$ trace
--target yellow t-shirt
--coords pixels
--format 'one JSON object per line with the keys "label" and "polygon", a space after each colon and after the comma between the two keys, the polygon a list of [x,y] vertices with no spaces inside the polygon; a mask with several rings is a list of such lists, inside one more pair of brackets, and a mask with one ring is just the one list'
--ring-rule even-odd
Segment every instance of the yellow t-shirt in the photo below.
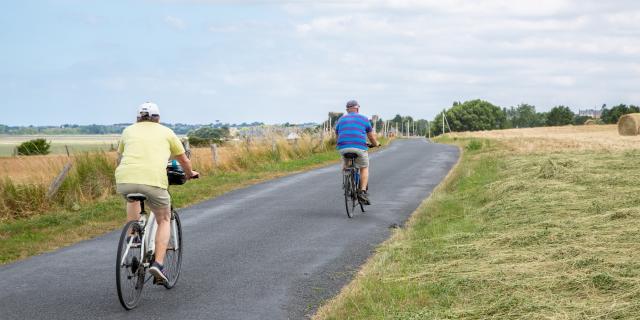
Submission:
{"label": "yellow t-shirt", "polygon": [[127,127],[123,132],[119,142],[118,151],[122,156],[121,161],[115,172],[116,183],[130,183],[141,184],[159,187],[166,189],[168,186],[168,181],[166,171],[167,163],[170,157],[179,155],[185,153],[184,147],[178,138],[172,130],[160,124],[152,122],[140,122]]}

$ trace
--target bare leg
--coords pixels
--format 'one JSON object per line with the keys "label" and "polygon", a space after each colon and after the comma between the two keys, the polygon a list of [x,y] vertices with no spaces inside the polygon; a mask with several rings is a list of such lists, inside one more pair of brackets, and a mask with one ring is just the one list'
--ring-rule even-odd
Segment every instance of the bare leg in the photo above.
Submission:
{"label": "bare leg", "polygon": [[365,168],[360,168],[360,179],[361,183],[360,184],[361,190],[367,190],[368,183],[369,177],[369,168],[367,167],[363,167]]}
{"label": "bare leg", "polygon": [[156,220],[158,224],[158,228],[156,232],[155,247],[155,261],[160,264],[163,264],[170,237],[170,207],[165,207],[167,208],[153,210]]}
{"label": "bare leg", "polygon": [[141,208],[140,203],[139,201],[136,201],[132,202],[127,202],[126,208],[127,212],[127,222],[140,220],[140,216]]}

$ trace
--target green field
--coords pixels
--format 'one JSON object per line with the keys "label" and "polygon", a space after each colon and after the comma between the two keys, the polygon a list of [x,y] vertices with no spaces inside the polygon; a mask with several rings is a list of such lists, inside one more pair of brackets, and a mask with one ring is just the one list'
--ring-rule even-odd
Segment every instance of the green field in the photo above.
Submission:
{"label": "green field", "polygon": [[102,150],[107,151],[116,148],[118,143],[119,135],[37,135],[0,135],[0,157],[5,156],[12,156],[16,147],[21,143],[32,139],[43,138],[51,142],[51,148],[50,150],[52,154],[65,154],[68,147],[70,153],[77,153],[87,151],[93,151]]}
{"label": "green field", "polygon": [[640,150],[615,151],[567,151],[563,149],[537,154],[513,153],[499,141],[459,139],[448,143],[456,143],[465,149],[464,157],[445,183],[417,210],[405,229],[397,231],[392,238],[381,246],[352,283],[336,298],[319,310],[316,319],[637,319],[640,312],[640,205],[637,183],[640,173],[636,166],[640,158]]}

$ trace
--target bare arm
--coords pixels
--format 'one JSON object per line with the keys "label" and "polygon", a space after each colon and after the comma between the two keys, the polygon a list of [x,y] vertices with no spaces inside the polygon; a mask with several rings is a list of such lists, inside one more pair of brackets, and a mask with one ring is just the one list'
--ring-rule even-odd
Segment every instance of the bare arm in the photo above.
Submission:
{"label": "bare arm", "polygon": [[379,145],[379,143],[376,137],[376,133],[373,131],[371,131],[367,133],[367,137],[368,137],[372,145],[377,146]]}
{"label": "bare arm", "polygon": [[174,158],[179,162],[188,178],[196,177],[200,174],[197,172],[192,170],[191,162],[184,152]]}

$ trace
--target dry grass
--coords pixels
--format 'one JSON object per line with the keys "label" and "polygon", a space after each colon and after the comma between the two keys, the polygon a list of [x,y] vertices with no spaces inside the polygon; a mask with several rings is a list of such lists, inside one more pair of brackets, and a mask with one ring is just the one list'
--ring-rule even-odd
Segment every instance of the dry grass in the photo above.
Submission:
{"label": "dry grass", "polygon": [[[8,157],[0,158],[0,172],[2,176],[0,185],[0,220],[33,216],[59,206],[71,208],[77,207],[79,203],[90,203],[102,200],[114,192],[113,170],[115,169],[117,156],[115,152],[78,153],[70,157],[60,155]],[[201,148],[193,149],[192,158],[193,168],[206,175],[216,173],[264,170],[268,166],[275,166],[280,163],[292,160],[306,159],[316,153],[322,153],[332,149],[332,142],[329,138],[321,139],[319,135],[303,135],[296,141],[287,141],[284,137],[276,136],[261,140],[234,142],[228,143],[218,149],[218,162],[214,164],[211,148]],[[71,161],[73,165],[71,173],[54,199],[46,199],[45,193],[52,180],[58,175],[65,163]]]}
{"label": "dry grass", "polygon": [[454,133],[446,135],[455,138],[484,138],[496,140],[503,143],[509,152],[523,154],[542,153],[564,151],[584,151],[591,150],[614,151],[621,151],[640,148],[640,136],[619,136],[616,125],[595,125],[591,126],[572,126],[531,128],[485,131]]}
{"label": "dry grass", "polygon": [[44,184],[49,184],[52,180],[69,160],[66,155],[48,155],[44,156],[30,156],[8,157],[0,157],[0,176],[10,178],[13,182],[23,184],[29,183]]}
{"label": "dry grass", "polygon": [[[194,168],[205,173],[216,171],[235,171],[244,170],[256,164],[271,161],[285,161],[299,158],[320,151],[328,150],[330,142],[327,138],[321,142],[320,137],[312,135],[303,135],[295,144],[279,136],[250,142],[248,146],[245,142],[229,142],[218,149],[218,167],[214,165],[211,148],[192,148],[192,160]],[[38,156],[0,157],[0,176],[11,179],[13,183],[24,184],[49,184],[57,175],[70,159],[65,155]],[[107,156],[115,162],[117,157],[116,152],[106,152]]]}

